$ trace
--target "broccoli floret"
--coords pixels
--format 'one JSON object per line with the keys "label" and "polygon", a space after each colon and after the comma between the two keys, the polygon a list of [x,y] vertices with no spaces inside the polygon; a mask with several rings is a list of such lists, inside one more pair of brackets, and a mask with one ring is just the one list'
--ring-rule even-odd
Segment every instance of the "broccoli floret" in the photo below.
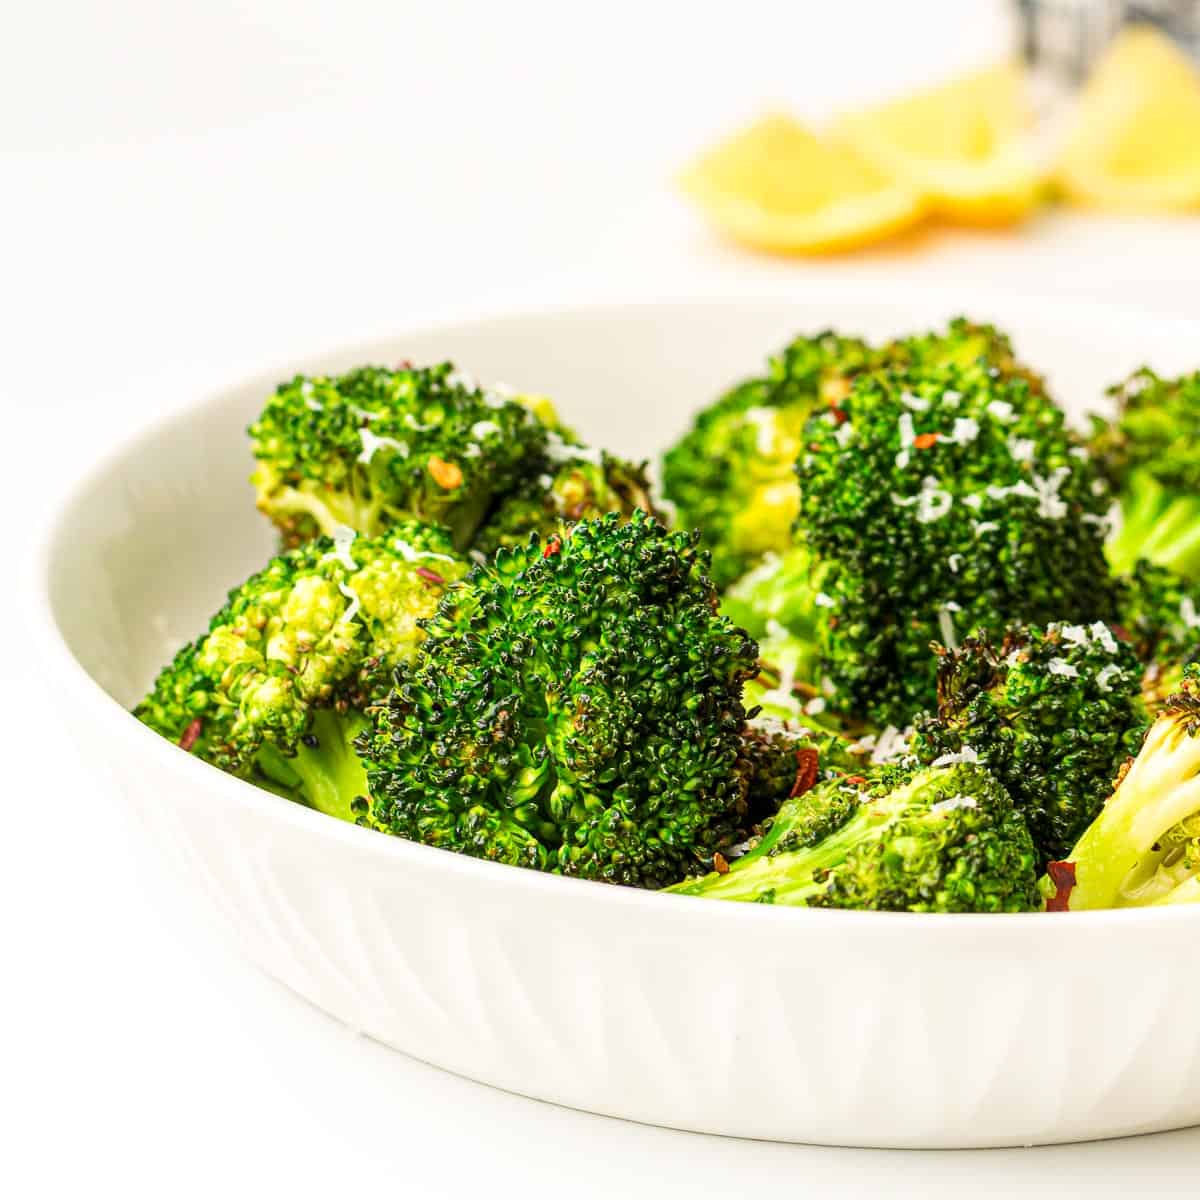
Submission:
{"label": "broccoli floret", "polygon": [[393,834],[473,855],[572,875],[642,886],[660,886],[734,841],[747,819],[746,779],[737,769],[745,718],[741,685],[755,670],[757,648],[747,634],[717,613],[717,598],[694,534],[670,533],[640,510],[627,523],[614,513],[518,548],[504,549],[445,597],[415,660],[397,674],[395,688],[360,747],[368,759],[372,824]]}
{"label": "broccoli floret", "polygon": [[792,468],[803,447],[805,422],[816,412],[826,416],[836,426],[845,419],[842,403],[854,378],[871,370],[971,365],[982,358],[1006,376],[1020,376],[1040,391],[1040,379],[1016,362],[1008,339],[991,327],[958,318],[942,331],[896,341],[875,350],[861,339],[827,332],[796,338],[780,355],[770,360],[766,375],[743,382],[696,416],[692,428],[663,458],[664,495],[676,506],[681,525],[700,528],[713,556],[713,578],[721,589],[727,587],[768,553],[783,553],[792,544],[791,529],[800,497]]}
{"label": "broccoli floret", "polygon": [[1133,650],[1103,623],[1088,627],[1054,623],[1043,631],[1033,628],[1011,630],[997,649],[985,640],[968,638],[958,651],[942,651],[938,666],[938,712],[919,717],[912,751],[925,762],[970,761],[982,764],[999,779],[1026,818],[1042,862],[1060,857],[1097,815],[1120,765],[1136,747],[1145,729],[1144,710],[1139,700],[1141,669]]}
{"label": "broccoli floret", "polygon": [[638,508],[654,515],[645,463],[633,464],[603,451],[593,450],[550,429],[546,453],[530,465],[527,474],[515,490],[498,504],[474,539],[473,549],[487,556],[502,546],[522,546],[534,532],[545,539],[561,526],[615,512],[629,518]]}
{"label": "broccoli floret", "polygon": [[676,507],[679,525],[699,528],[712,554],[711,576],[723,588],[747,571],[765,553],[787,549],[798,500],[793,464],[800,450],[803,426],[814,410],[827,409],[835,414],[853,375],[871,365],[873,353],[862,340],[826,332],[796,339],[780,354],[770,360],[765,376],[742,382],[696,416],[689,432],[663,457],[663,492]]}
{"label": "broccoli floret", "polygon": [[376,536],[398,520],[411,519],[448,526],[457,549],[466,549],[495,499],[515,487],[545,452],[548,433],[532,401],[527,405],[463,381],[448,363],[426,368],[361,367],[339,376],[298,377],[279,387],[249,431],[257,464],[253,477],[258,506],[279,528],[287,546],[344,525],[365,536]]}
{"label": "broccoli floret", "polygon": [[934,639],[952,647],[973,632],[998,639],[1012,622],[1114,620],[1116,599],[1103,554],[1107,501],[1096,492],[1096,474],[1064,426],[1063,414],[1027,376],[980,361],[860,375],[842,404],[845,421],[814,417],[805,430],[806,450],[798,462],[802,501],[796,536],[822,564],[822,591],[832,600],[820,673],[834,684],[831,706],[882,723],[902,724],[935,701],[936,661],[927,649]]}
{"label": "broccoli floret", "polygon": [[364,708],[387,692],[393,668],[411,656],[423,635],[418,622],[433,613],[448,584],[467,573],[443,529],[402,522],[378,539],[355,538],[351,530],[340,530],[336,538],[319,538],[277,557],[233,591],[202,637],[182,648],[134,712],[141,721],[186,750],[228,772],[283,792],[331,815],[352,819],[355,799],[366,793],[366,777],[351,744],[365,726]]}
{"label": "broccoli floret", "polygon": [[1150,729],[1135,759],[1122,771],[1098,818],[1090,825],[1064,860],[1050,864],[1042,886],[1048,908],[1078,910],[1142,905],[1169,900],[1178,887],[1177,901],[1185,901],[1198,890],[1193,880],[1200,872],[1200,721],[1200,665],[1188,665],[1179,692],[1166,703]]}
{"label": "broccoli floret", "polygon": [[1026,824],[1002,786],[984,770],[972,764],[917,770],[894,768],[873,779],[856,776],[830,780],[785,803],[759,843],[723,871],[675,885],[670,891],[709,898],[834,908],[938,912],[1002,912],[1030,910],[1038,906],[1036,855]]}
{"label": "broccoli floret", "polygon": [[1200,655],[1200,585],[1182,579],[1168,569],[1139,558],[1130,574],[1120,580],[1120,624],[1143,665],[1143,701],[1150,712],[1154,714],[1179,687],[1185,664]]}
{"label": "broccoli floret", "polygon": [[756,826],[773,816],[785,800],[797,797],[826,779],[864,769],[868,752],[855,748],[836,733],[769,716],[758,716],[749,720],[743,735],[742,757],[748,784],[749,825]]}
{"label": "broccoli floret", "polygon": [[1095,418],[1090,447],[1116,489],[1121,508],[1122,521],[1106,549],[1115,572],[1128,573],[1138,558],[1147,558],[1190,580],[1200,580],[1200,372],[1168,380],[1145,367],[1122,384],[1110,390],[1119,408],[1113,420]]}

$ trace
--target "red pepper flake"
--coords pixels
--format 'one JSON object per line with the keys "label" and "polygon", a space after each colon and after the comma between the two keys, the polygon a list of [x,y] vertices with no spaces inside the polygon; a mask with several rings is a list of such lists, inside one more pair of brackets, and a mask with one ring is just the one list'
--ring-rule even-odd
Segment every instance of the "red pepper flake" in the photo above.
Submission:
{"label": "red pepper flake", "polygon": [[189,723],[179,740],[178,745],[183,749],[190,752],[200,737],[202,732],[203,725],[201,720],[198,716]]}
{"label": "red pepper flake", "polygon": [[542,557],[547,558],[553,555],[557,555],[561,551],[562,545],[561,539],[555,534],[548,541],[542,552]]}
{"label": "red pepper flake", "polygon": [[411,371],[413,368],[413,363],[411,359],[406,358],[399,360],[395,369],[399,371]]}
{"label": "red pepper flake", "polygon": [[453,490],[463,485],[464,477],[462,470],[457,464],[446,461],[438,456],[434,455],[429,460],[427,467],[428,472],[439,486],[445,490]]}
{"label": "red pepper flake", "polygon": [[933,447],[936,443],[938,439],[938,434],[934,432],[930,432],[918,435],[913,442],[914,449],[925,450]]}
{"label": "red pepper flake", "polygon": [[713,856],[713,865],[716,872],[720,875],[728,874],[730,869],[728,862],[720,852],[716,852]]}
{"label": "red pepper flake", "polygon": [[1110,628],[1114,635],[1120,640],[1126,642],[1132,642],[1132,638],[1129,632],[1122,625],[1116,624],[1111,624]]}
{"label": "red pepper flake", "polygon": [[819,751],[814,747],[804,747],[796,750],[797,773],[788,797],[790,799],[803,794],[812,788],[817,781],[819,764]]}
{"label": "red pepper flake", "polygon": [[867,782],[866,778],[860,775],[849,775],[845,777],[845,782],[854,785],[861,785]]}
{"label": "red pepper flake", "polygon": [[429,568],[421,566],[416,568],[416,574],[422,578],[436,585],[445,585],[445,580],[441,575]]}
{"label": "red pepper flake", "polygon": [[1055,861],[1047,864],[1047,874],[1056,891],[1054,896],[1047,899],[1045,907],[1047,912],[1061,912],[1069,910],[1069,899],[1072,891],[1076,884],[1076,864],[1071,861]]}
{"label": "red pepper flake", "polygon": [[835,406],[830,409],[834,418],[835,424],[839,426],[845,423],[849,418],[845,410]]}

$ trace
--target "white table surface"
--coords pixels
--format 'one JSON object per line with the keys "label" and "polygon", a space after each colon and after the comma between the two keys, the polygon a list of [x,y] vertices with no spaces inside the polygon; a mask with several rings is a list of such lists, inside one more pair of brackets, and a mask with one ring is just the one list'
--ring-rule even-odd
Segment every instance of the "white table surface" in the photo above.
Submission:
{"label": "white table surface", "polygon": [[[22,560],[50,496],[104,448],[149,418],[266,361],[468,306],[622,285],[749,289],[757,280],[900,277],[975,291],[995,287],[1118,300],[1167,312],[1198,312],[1200,222],[1134,222],[1049,214],[1018,234],[934,231],[859,257],[816,265],[747,257],[716,242],[670,194],[669,170],[713,132],[773,101],[815,112],[981,58],[1006,26],[994,3],[727,5],[710,18],[683,4],[568,5],[207,3],[170,6],[123,0],[102,6],[56,3],[12,14],[0,56],[0,308],[8,363],[0,394],[9,429],[1,487],[10,543]],[[0,991],[1,1193],[15,1197],[91,1193],[107,1181],[127,1196],[268,1194],[576,1197],[788,1194],[802,1196],[1124,1196],[1194,1184],[1200,1130],[1080,1147],[965,1153],[865,1152],[727,1141],[625,1124],[504,1095],[403,1058],[341,1028],[246,965],[175,893],[111,796],[65,745],[20,634],[12,588],[0,590],[0,703],[7,825],[0,868],[0,918],[8,970]]]}

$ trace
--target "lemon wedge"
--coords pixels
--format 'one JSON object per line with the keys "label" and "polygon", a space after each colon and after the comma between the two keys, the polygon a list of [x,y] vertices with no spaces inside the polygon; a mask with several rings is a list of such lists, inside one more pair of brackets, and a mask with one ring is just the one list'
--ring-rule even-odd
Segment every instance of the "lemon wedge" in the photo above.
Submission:
{"label": "lemon wedge", "polygon": [[1085,85],[1059,164],[1059,181],[1065,193],[1078,202],[1099,207],[1133,211],[1177,210],[1200,207],[1200,73],[1186,56],[1163,35],[1147,27],[1132,27],[1116,37]]}
{"label": "lemon wedge", "polygon": [[922,213],[919,199],[915,194],[846,146],[819,138],[787,115],[768,115],[703,155],[682,174],[680,185],[716,227],[735,240],[762,250],[799,254],[833,252],[873,243],[914,223]]}
{"label": "lemon wedge", "polygon": [[962,221],[986,224],[1005,224],[1021,219],[1036,205],[1041,183],[1031,134],[1032,113],[1026,97],[1024,77],[1015,65],[1004,63],[887,104],[842,116],[833,130],[870,161],[920,194],[933,212]]}

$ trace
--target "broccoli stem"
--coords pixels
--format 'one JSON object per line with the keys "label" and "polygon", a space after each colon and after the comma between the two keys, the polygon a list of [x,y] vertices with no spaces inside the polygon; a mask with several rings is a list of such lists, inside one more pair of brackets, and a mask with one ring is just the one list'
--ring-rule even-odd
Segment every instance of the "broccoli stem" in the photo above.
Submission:
{"label": "broccoli stem", "polygon": [[1200,576],[1200,498],[1178,495],[1163,487],[1144,472],[1138,472],[1130,478],[1123,507],[1121,529],[1108,543],[1105,550],[1115,573],[1124,574],[1131,571],[1139,558],[1148,559],[1187,578]]}
{"label": "broccoli stem", "polygon": [[361,713],[339,714],[331,708],[316,711],[311,731],[314,745],[301,744],[294,756],[285,757],[273,746],[264,744],[256,760],[259,769],[273,783],[280,785],[306,805],[322,813],[348,821],[357,819],[352,807],[355,798],[368,795],[366,771],[354,747],[354,738],[366,727],[367,721]]}
{"label": "broccoli stem", "polygon": [[737,901],[755,901],[770,893],[775,903],[800,906],[825,885],[819,874],[839,866],[856,844],[868,837],[873,830],[888,820],[890,816],[864,804],[845,825],[821,840],[816,846],[772,855],[771,851],[787,831],[787,822],[777,822],[754,848],[732,863],[725,874],[714,873],[678,884],[667,890],[682,894]]}
{"label": "broccoli stem", "polygon": [[1200,903],[1200,877],[1193,875],[1176,886],[1170,891],[1154,900],[1152,905],[1157,906]]}
{"label": "broccoli stem", "polygon": [[1200,809],[1200,738],[1190,733],[1185,718],[1162,717],[1153,725],[1137,758],[1099,816],[1085,832],[1070,855],[1076,870],[1076,882],[1069,899],[1070,910],[1109,908],[1133,901],[1155,874],[1172,847],[1163,845],[1163,835]]}

